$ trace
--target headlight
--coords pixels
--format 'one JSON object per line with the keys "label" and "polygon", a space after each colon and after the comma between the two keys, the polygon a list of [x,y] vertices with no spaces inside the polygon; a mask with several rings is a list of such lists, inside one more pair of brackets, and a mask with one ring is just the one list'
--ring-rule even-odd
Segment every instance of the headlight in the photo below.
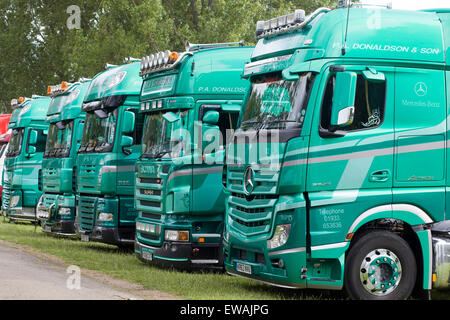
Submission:
{"label": "headlight", "polygon": [[66,208],[62,207],[63,208],[59,208],[58,213],[60,215],[69,215],[71,214],[71,210],[70,208]]}
{"label": "headlight", "polygon": [[113,219],[113,214],[111,213],[99,213],[98,219],[100,220],[98,221],[112,221]]}
{"label": "headlight", "polygon": [[20,198],[20,196],[18,195],[14,195],[16,196],[11,197],[10,204],[10,208],[16,207],[18,205]]}
{"label": "headlight", "polygon": [[269,240],[267,241],[267,245],[268,249],[273,249],[279,247],[283,245],[287,242],[289,235],[291,225],[289,224],[283,224],[285,225],[280,225],[276,226],[275,231],[273,237]]}
{"label": "headlight", "polygon": [[165,240],[174,241],[189,241],[189,231],[168,230],[167,230],[165,232]]}

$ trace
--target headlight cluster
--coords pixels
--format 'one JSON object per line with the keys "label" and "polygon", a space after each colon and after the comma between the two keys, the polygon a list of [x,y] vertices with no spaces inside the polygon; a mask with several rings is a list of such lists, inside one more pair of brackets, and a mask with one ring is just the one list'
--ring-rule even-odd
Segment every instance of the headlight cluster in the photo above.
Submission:
{"label": "headlight cluster", "polygon": [[276,226],[275,231],[273,237],[269,240],[267,241],[267,245],[268,249],[273,249],[279,247],[283,245],[287,242],[289,236],[291,225],[289,224],[282,224],[284,225],[280,225]]}
{"label": "headlight cluster", "polygon": [[189,231],[175,230],[166,230],[165,233],[165,240],[172,241],[183,241],[185,242],[189,241]]}
{"label": "headlight cluster", "polygon": [[71,209],[69,208],[61,207],[60,209],[59,207],[58,214],[61,215],[70,215],[71,213]]}
{"label": "headlight cluster", "polygon": [[114,217],[115,216],[111,213],[106,213],[102,212],[100,213],[99,213],[98,217],[99,221],[112,221]]}
{"label": "headlight cluster", "polygon": [[49,212],[45,210],[43,210],[39,207],[38,206],[37,213],[38,218],[43,219],[48,219],[49,217]]}
{"label": "headlight cluster", "polygon": [[10,208],[16,207],[18,205],[20,198],[20,196],[18,195],[14,195],[16,196],[11,197],[10,202]]}

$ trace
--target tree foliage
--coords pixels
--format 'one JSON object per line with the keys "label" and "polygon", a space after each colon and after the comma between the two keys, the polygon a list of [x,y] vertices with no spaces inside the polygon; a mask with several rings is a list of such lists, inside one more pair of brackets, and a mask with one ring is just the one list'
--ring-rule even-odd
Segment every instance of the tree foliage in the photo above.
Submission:
{"label": "tree foliage", "polygon": [[[0,5],[0,113],[10,112],[10,100],[19,96],[45,95],[47,85],[56,84],[62,81],[75,81],[81,77],[92,77],[102,70],[106,63],[121,64],[124,57],[134,57],[139,58],[150,53],[167,49],[183,51],[186,40],[195,43],[233,42],[243,40],[248,44],[254,44],[255,22],[290,12],[297,8],[302,8],[308,13],[322,6],[333,7],[337,0],[129,0],[103,0],[99,1],[85,0],[1,0]],[[68,8],[75,4],[79,9],[79,28],[72,29],[68,27],[68,21],[72,16]]]}

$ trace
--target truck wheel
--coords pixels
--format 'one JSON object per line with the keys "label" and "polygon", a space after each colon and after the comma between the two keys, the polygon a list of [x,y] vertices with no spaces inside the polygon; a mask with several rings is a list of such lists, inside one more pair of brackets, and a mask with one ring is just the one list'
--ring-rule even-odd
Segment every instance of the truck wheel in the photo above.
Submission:
{"label": "truck wheel", "polygon": [[346,259],[346,263],[344,275],[344,286],[350,298],[356,300],[403,300],[408,298],[411,294],[415,285],[417,270],[416,262],[414,254],[406,241],[396,234],[386,231],[375,231],[362,236],[351,249]]}

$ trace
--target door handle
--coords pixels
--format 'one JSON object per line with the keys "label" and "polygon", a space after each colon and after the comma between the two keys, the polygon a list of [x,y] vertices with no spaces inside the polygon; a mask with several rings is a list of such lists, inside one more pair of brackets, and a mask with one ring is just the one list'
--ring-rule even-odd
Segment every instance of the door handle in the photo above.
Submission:
{"label": "door handle", "polygon": [[385,182],[389,180],[390,176],[390,172],[387,170],[381,170],[371,173],[369,180],[371,182]]}

